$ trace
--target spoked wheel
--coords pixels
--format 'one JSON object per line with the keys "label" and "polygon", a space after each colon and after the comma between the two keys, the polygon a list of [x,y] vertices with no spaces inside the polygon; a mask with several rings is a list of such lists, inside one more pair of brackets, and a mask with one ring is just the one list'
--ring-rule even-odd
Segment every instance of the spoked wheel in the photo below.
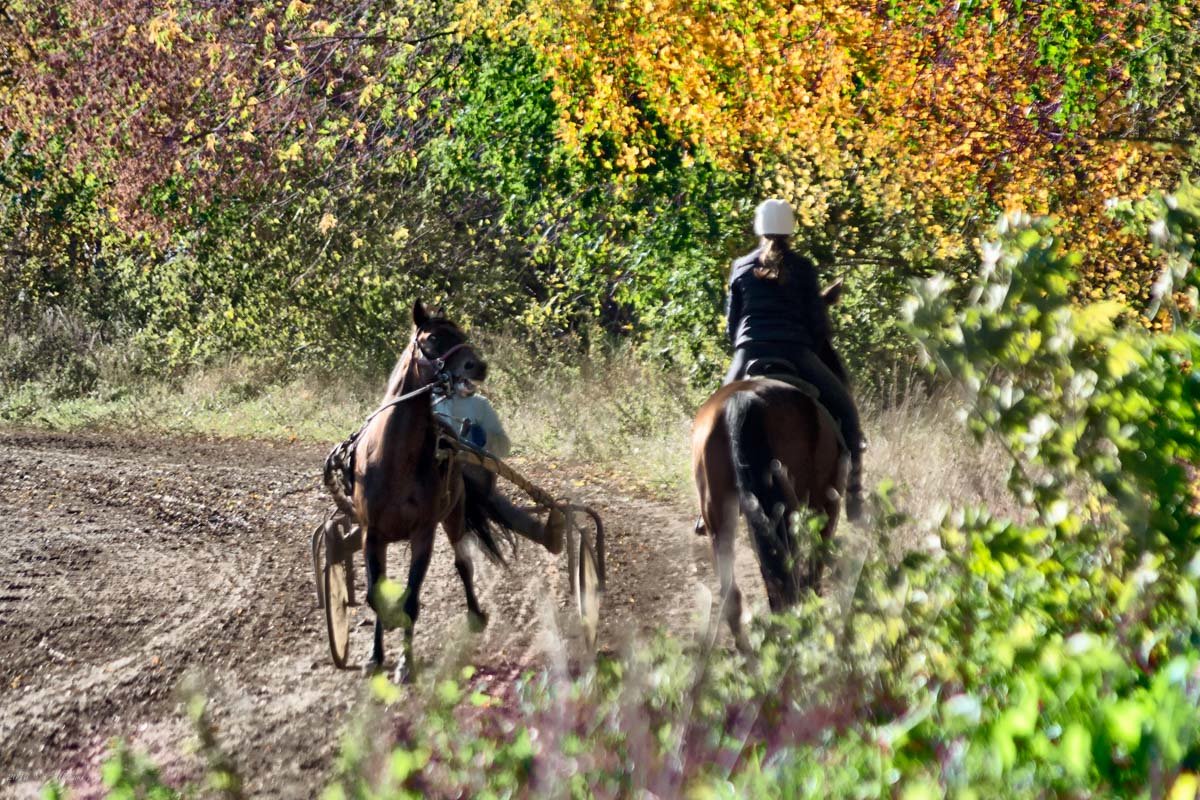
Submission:
{"label": "spoked wheel", "polygon": [[361,547],[361,532],[357,526],[351,529],[349,535],[345,533],[348,520],[336,517],[327,521],[314,533],[312,552],[315,570],[318,577],[318,601],[325,611],[328,638],[332,660],[337,667],[343,668],[347,665],[349,652],[350,607],[355,604],[353,553]]}
{"label": "spoked wheel", "polygon": [[344,561],[329,561],[325,567],[324,582],[327,631],[332,659],[338,668],[344,668],[347,663],[349,647],[349,599],[347,585],[347,572]]}
{"label": "spoked wheel", "polygon": [[322,522],[316,528],[311,540],[311,554],[313,566],[318,606],[322,610],[325,606],[324,595],[324,571],[325,529],[326,523]]}
{"label": "spoked wheel", "polygon": [[[568,553],[568,568],[571,576],[572,592],[576,599],[577,608],[589,649],[594,650],[597,642],[601,596],[604,582],[603,541],[603,526],[598,515],[591,509],[584,507],[572,507],[567,509],[568,525],[567,545]],[[592,538],[585,525],[579,525],[578,517],[583,514],[590,516],[595,524],[596,536]]]}

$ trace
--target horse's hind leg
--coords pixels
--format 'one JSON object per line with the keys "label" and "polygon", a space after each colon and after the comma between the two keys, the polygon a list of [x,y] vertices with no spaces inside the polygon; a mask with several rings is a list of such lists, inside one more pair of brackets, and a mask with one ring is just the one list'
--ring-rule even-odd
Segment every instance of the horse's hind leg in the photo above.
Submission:
{"label": "horse's hind leg", "polygon": [[367,574],[367,593],[368,603],[375,612],[376,617],[375,621],[373,651],[370,662],[365,668],[369,671],[375,671],[382,668],[383,660],[383,625],[380,615],[378,592],[378,583],[386,577],[386,543],[377,543],[367,535],[364,554]]}
{"label": "horse's hind leg", "polygon": [[468,543],[465,537],[464,509],[461,504],[443,521],[443,526],[454,549],[456,569],[463,584],[467,602],[469,623],[473,631],[482,631],[488,623],[488,616],[481,608],[476,596],[473,584],[473,563]]}
{"label": "horse's hind leg", "polygon": [[432,554],[435,528],[431,527],[412,538],[412,556],[404,602],[404,633],[405,637],[403,655],[397,666],[395,678],[398,682],[408,683],[412,680],[414,662],[412,645],[414,628],[420,611],[419,593],[430,563]]}
{"label": "horse's hind leg", "polygon": [[714,556],[720,584],[720,609],[724,618],[728,623],[739,651],[746,653],[751,649],[743,626],[743,602],[742,593],[736,583],[734,571],[735,565],[734,545],[738,519],[736,511],[729,508],[718,508],[716,503],[708,503],[705,509],[705,524],[713,535]]}
{"label": "horse's hind leg", "polygon": [[827,503],[824,511],[827,520],[821,532],[819,551],[814,553],[811,558],[811,585],[814,592],[818,594],[822,592],[824,577],[832,571],[834,564],[834,538],[838,525],[840,507],[839,498],[835,497],[834,501]]}

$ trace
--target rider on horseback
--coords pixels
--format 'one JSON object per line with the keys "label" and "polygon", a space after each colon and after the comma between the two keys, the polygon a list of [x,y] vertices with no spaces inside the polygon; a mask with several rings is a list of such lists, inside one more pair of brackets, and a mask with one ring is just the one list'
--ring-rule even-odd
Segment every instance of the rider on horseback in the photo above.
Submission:
{"label": "rider on horseback", "polygon": [[864,446],[858,413],[850,393],[848,373],[832,346],[830,326],[814,263],[790,250],[789,238],[795,231],[794,215],[788,202],[772,198],[758,205],[755,216],[755,233],[761,237],[760,247],[733,263],[727,306],[727,331],[735,351],[725,384],[742,379],[755,361],[772,362],[768,372],[787,371],[816,388],[821,402],[838,421],[851,461],[846,500],[846,515],[853,520],[859,518],[862,508],[861,454]]}

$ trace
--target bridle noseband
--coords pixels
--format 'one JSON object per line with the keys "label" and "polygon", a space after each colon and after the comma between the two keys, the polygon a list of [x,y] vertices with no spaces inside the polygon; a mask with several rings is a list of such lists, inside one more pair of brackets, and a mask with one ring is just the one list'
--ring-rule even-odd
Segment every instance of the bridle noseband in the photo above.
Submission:
{"label": "bridle noseband", "polygon": [[437,357],[431,358],[425,352],[419,341],[415,341],[418,361],[421,363],[433,366],[436,374],[440,377],[445,370],[450,357],[460,350],[469,347],[469,343],[465,340],[450,348],[444,353]]}

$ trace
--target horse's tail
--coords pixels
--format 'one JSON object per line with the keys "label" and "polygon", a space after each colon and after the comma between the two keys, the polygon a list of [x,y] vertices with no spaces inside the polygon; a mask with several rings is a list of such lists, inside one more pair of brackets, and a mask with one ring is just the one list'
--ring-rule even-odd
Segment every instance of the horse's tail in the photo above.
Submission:
{"label": "horse's tail", "polygon": [[783,604],[798,602],[800,587],[796,577],[797,550],[790,527],[791,505],[788,494],[779,484],[771,468],[773,455],[766,424],[767,406],[764,400],[752,391],[740,391],[730,396],[725,405],[724,412],[740,505],[747,519],[764,579],[776,585]]}
{"label": "horse's tail", "polygon": [[[348,443],[344,442],[333,449],[326,458],[323,476],[325,485],[339,510],[353,518],[354,511],[352,502],[348,496],[348,492],[352,491],[353,478],[350,466],[344,461]],[[353,436],[350,444],[353,446]]]}
{"label": "horse's tail", "polygon": [[515,551],[514,529],[504,514],[500,512],[492,500],[490,487],[486,483],[473,479],[465,470],[463,475],[465,524],[467,531],[475,537],[482,547],[485,554],[492,562],[507,566],[507,562],[501,549],[500,541],[504,541]]}

